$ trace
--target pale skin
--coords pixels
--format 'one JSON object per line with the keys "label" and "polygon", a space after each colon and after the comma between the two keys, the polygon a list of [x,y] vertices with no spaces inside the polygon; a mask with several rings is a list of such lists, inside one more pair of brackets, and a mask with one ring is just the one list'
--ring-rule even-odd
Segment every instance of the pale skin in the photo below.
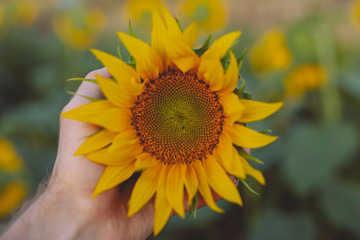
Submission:
{"label": "pale skin", "polygon": [[[2,240],[33,239],[80,239],[105,239],[145,239],[153,232],[154,203],[150,203],[132,217],[127,218],[127,205],[134,182],[130,182],[124,186],[121,193],[117,187],[107,191],[94,198],[92,196],[95,187],[105,167],[90,161],[84,156],[74,156],[75,152],[84,141],[84,137],[96,132],[98,128],[89,124],[60,117],[60,135],[57,159],[47,187],[43,193],[10,225],[1,238]],[[97,84],[84,81],[77,90],[78,94],[95,98],[104,98]],[[68,111],[91,101],[80,96],[76,96],[64,107],[63,111]],[[94,79],[96,74],[111,79],[108,69],[104,68],[89,73],[85,78]],[[205,206],[204,201],[199,197],[199,207]],[[215,201],[220,199],[219,195],[214,194]],[[185,207],[188,211],[187,201],[184,201]]]}

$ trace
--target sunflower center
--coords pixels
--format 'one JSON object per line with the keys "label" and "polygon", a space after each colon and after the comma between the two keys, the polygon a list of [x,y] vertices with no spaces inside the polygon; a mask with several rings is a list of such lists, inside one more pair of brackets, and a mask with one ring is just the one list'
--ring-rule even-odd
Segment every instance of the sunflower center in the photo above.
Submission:
{"label": "sunflower center", "polygon": [[169,70],[157,79],[148,82],[143,93],[139,95],[136,103],[132,110],[133,117],[132,121],[145,151],[151,153],[159,160],[166,164],[183,163],[190,163],[196,160],[201,160],[207,155],[212,154],[213,150],[218,143],[219,136],[222,130],[224,117],[222,107],[218,100],[217,94],[211,91],[208,84],[203,81],[198,79],[196,73],[183,73],[179,70]]}

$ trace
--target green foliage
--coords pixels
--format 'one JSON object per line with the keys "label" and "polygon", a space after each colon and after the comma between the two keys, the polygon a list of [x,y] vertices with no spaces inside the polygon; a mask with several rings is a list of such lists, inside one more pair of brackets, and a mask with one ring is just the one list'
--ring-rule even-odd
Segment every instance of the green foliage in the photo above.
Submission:
{"label": "green foliage", "polygon": [[339,168],[352,158],[349,158],[357,151],[358,145],[358,137],[356,127],[350,123],[342,123],[337,125],[325,126],[317,126],[313,124],[300,125],[293,133],[289,140],[287,148],[287,157],[282,168],[283,173],[291,184],[296,192],[302,195],[310,194],[312,191],[317,190],[330,180],[338,172]]}
{"label": "green foliage", "polygon": [[360,185],[348,182],[340,181],[335,181],[329,184],[323,189],[321,191],[320,205],[324,212],[324,213],[328,218],[333,226],[338,226],[360,234],[359,224],[360,220],[360,206],[359,202],[360,196]]}
{"label": "green foliage", "polygon": [[251,226],[249,237],[248,240],[261,240],[265,239],[270,240],[288,239],[297,240],[309,240],[316,239],[316,226],[314,220],[308,215],[303,213],[288,215],[283,214],[276,210],[268,210],[264,212],[257,216],[257,220],[255,224]]}

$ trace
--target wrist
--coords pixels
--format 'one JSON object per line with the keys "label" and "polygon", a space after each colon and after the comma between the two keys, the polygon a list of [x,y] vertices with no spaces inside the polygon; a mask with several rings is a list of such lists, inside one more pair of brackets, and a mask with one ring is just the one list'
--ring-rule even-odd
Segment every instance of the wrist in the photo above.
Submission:
{"label": "wrist", "polygon": [[47,188],[31,205],[28,209],[25,210],[19,218],[15,220],[15,221],[5,233],[4,239],[24,239],[22,238],[27,235],[27,239],[79,239],[79,233],[86,227],[88,219],[83,209],[76,200],[72,197],[70,192],[62,191],[65,189],[57,185],[52,185]]}

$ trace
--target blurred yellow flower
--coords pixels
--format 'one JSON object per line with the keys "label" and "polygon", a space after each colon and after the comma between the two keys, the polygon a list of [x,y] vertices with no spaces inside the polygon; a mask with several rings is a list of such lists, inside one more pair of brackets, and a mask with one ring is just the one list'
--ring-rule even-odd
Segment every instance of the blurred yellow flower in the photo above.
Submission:
{"label": "blurred yellow flower", "polygon": [[225,25],[227,21],[226,17],[227,13],[226,5],[226,1],[214,0],[183,0],[180,5],[180,9],[187,19],[188,17],[190,21],[194,21],[198,23],[200,27],[200,29],[204,29],[208,31],[217,30],[221,29]]}
{"label": "blurred yellow flower", "polygon": [[131,16],[129,16],[132,20],[139,21],[146,21],[151,23],[152,12],[155,11],[159,11],[163,5],[163,1],[159,0],[128,0],[125,8],[126,12]]}
{"label": "blurred yellow flower", "polygon": [[23,167],[23,163],[21,157],[19,156],[10,142],[0,137],[0,169],[7,171],[15,171]]}
{"label": "blurred yellow flower", "polygon": [[350,6],[350,8],[351,14],[350,14],[353,25],[360,29],[360,0],[353,0],[353,1]]}
{"label": "blurred yellow flower", "polygon": [[25,198],[28,192],[27,184],[25,182],[21,181],[15,181],[11,183],[7,185],[6,185],[2,191],[0,191],[0,219],[4,218],[5,217],[15,210],[22,202]]}
{"label": "blurred yellow flower", "polygon": [[34,23],[38,16],[39,11],[39,7],[37,1],[21,0],[20,0],[16,2],[16,5],[13,14],[13,19],[15,22],[24,26],[28,26]]}
{"label": "blurred yellow flower", "polygon": [[[53,23],[54,29],[57,34],[62,41],[66,44],[70,46],[75,49],[83,50],[93,45],[102,28],[106,25],[106,19],[101,9],[97,8],[93,8],[86,13],[86,15],[81,17],[77,16],[76,20],[71,15],[67,14],[60,15],[55,18]],[[81,18],[81,22],[77,21]]]}
{"label": "blurred yellow flower", "polygon": [[276,29],[271,29],[264,34],[259,41],[255,43],[253,47],[250,51],[250,62],[253,68],[256,72],[261,74],[266,73],[272,72],[278,70],[286,69],[290,65],[292,58],[291,53],[286,44],[286,40],[284,34],[280,30]]}
{"label": "blurred yellow flower", "polygon": [[322,67],[317,64],[306,64],[298,67],[289,74],[285,79],[285,90],[288,95],[301,95],[306,91],[315,89],[321,86],[326,80],[326,76],[325,72]]}
{"label": "blurred yellow flower", "polygon": [[3,20],[3,8],[1,4],[0,5],[0,26],[2,26]]}

